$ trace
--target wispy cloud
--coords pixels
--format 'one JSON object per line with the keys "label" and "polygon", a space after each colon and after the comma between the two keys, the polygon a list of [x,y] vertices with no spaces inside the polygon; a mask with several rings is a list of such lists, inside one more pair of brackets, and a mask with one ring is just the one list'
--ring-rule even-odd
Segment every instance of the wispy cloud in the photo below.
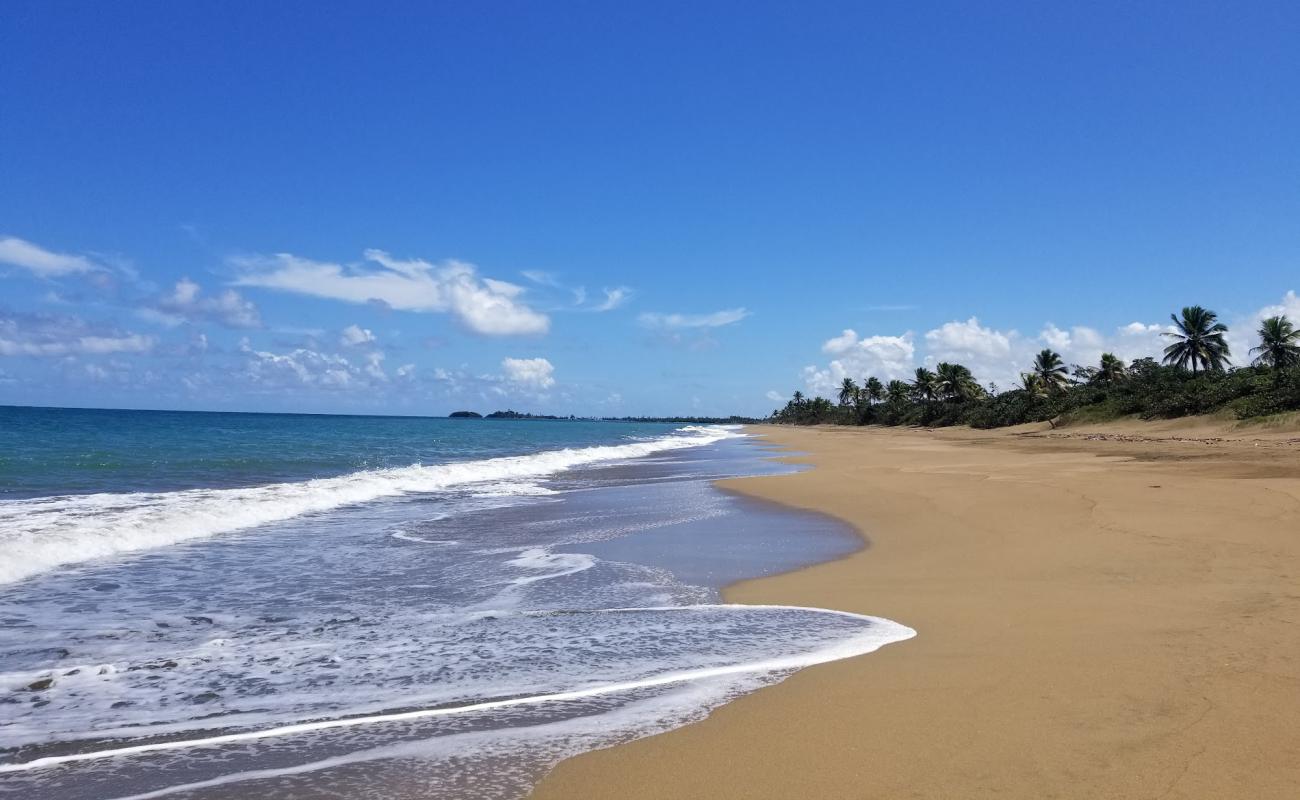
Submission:
{"label": "wispy cloud", "polygon": [[86,256],[51,251],[33,243],[16,237],[0,237],[0,263],[21,268],[39,277],[48,278],[101,271],[105,268]]}
{"label": "wispy cloud", "polygon": [[519,273],[530,281],[536,284],[553,288],[563,288],[562,284],[554,273],[538,270],[524,270]]}
{"label": "wispy cloud", "polygon": [[735,324],[751,315],[747,309],[742,307],[701,314],[692,314],[649,312],[643,313],[637,319],[643,327],[664,330],[675,330],[699,328],[715,328]]}
{"label": "wispy cloud", "polygon": [[913,304],[879,304],[877,305],[870,305],[866,307],[866,311],[877,312],[898,312],[916,310],[920,306]]}
{"label": "wispy cloud", "polygon": [[549,318],[523,302],[524,289],[518,285],[479,276],[474,265],[449,259],[436,265],[420,259],[408,260],[396,259],[384,251],[371,249],[364,252],[365,263],[346,265],[314,261],[285,253],[268,256],[239,257],[231,260],[233,265],[242,272],[235,285],[266,288],[353,303],[380,303],[398,310],[433,313],[449,313],[472,332],[485,335],[543,334],[549,329]]}
{"label": "wispy cloud", "polygon": [[122,353],[142,353],[151,350],[156,342],[152,337],[103,326],[95,326],[75,316],[58,316],[43,314],[0,313],[0,355],[7,356],[55,357],[71,355],[98,355]]}
{"label": "wispy cloud", "polygon": [[596,312],[607,312],[623,306],[633,296],[633,290],[627,286],[609,287],[602,288],[603,300],[589,303],[590,295],[585,285],[571,286],[562,281],[555,273],[537,270],[526,270],[519,273],[536,285],[565,292],[572,296],[572,304],[566,308],[561,307],[555,310],[574,310]]}
{"label": "wispy cloud", "polygon": [[605,312],[613,310],[625,304],[632,297],[632,290],[624,286],[613,288],[605,288],[602,290],[605,296],[603,301],[590,307],[590,310],[596,312]]}

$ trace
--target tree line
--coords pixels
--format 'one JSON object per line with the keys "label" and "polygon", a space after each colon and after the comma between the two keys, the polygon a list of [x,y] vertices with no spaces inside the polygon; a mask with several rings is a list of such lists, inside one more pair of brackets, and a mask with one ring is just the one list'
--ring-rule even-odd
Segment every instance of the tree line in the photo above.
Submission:
{"label": "tree line", "polygon": [[797,391],[785,406],[773,412],[769,421],[790,424],[818,424],[822,423],[943,426],[961,424],[988,428],[1059,419],[1084,423],[1135,414],[1147,419],[1176,417],[1227,410],[1242,419],[1300,409],[1300,333],[1284,314],[1263,320],[1257,332],[1259,345],[1251,349],[1251,365],[1234,369],[1225,335],[1229,331],[1213,311],[1195,305],[1170,316],[1175,328],[1164,334],[1170,341],[1160,362],[1147,356],[1126,364],[1112,353],[1102,353],[1098,365],[1066,365],[1059,354],[1047,347],[1036,355],[1032,367],[1021,375],[1020,384],[1006,392],[980,385],[968,367],[944,361],[933,368],[918,367],[909,381],[868,376],[860,383],[845,377],[834,401],[821,397],[810,398]]}

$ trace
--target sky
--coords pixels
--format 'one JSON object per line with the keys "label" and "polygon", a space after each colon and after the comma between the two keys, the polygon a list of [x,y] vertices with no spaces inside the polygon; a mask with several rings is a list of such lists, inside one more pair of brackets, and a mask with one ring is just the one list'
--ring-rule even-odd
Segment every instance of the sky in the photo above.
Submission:
{"label": "sky", "polygon": [[0,404],[397,414],[512,409],[577,415],[766,414],[796,391],[829,394],[842,377],[904,377],[921,365],[960,360],[983,382],[1010,388],[1037,350],[1050,345],[1070,363],[1093,363],[1104,349],[1128,358],[1157,354],[1170,313],[1190,303],[1212,308],[1232,329],[1234,363],[1247,363],[1252,325],[1269,313],[1300,311],[1300,6],[1296,3],[571,3],[109,3],[8,0],[0,17]]}

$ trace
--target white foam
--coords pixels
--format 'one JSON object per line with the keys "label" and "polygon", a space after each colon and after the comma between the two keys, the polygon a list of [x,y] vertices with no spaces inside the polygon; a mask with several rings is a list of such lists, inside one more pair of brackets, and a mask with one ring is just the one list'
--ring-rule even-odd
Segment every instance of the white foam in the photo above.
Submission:
{"label": "white foam", "polygon": [[521,586],[545,580],[567,576],[589,569],[595,565],[596,559],[591,555],[580,553],[554,553],[542,548],[532,548],[522,552],[516,557],[506,562],[510,565],[520,569],[541,572],[512,579],[512,585]]}
{"label": "white foam", "polygon": [[[606,609],[599,613],[706,611],[721,613],[762,610],[797,611],[840,616],[869,623],[863,631],[812,651],[763,660],[694,669],[678,670],[638,679],[584,687],[580,689],[459,705],[298,723],[269,728],[188,739],[165,741],[87,752],[45,757],[22,763],[0,764],[0,773],[13,773],[52,768],[72,763],[134,756],[157,752],[227,745],[320,731],[359,727],[381,723],[406,722],[525,706],[564,702],[643,689],[737,675],[759,673],[777,673],[870,653],[885,645],[912,638],[916,631],[890,620],[836,610],[779,605],[710,604],[706,605]],[[530,612],[548,615],[555,612]]]}
{"label": "white foam", "polygon": [[436,492],[450,488],[481,483],[499,485],[515,481],[526,487],[534,480],[582,465],[637,458],[659,452],[709,444],[741,434],[727,426],[686,426],[664,437],[635,443],[548,451],[527,455],[433,465],[363,471],[332,478],[237,489],[201,489],[160,493],[106,493],[0,502],[0,584],[9,583],[63,566],[160,547],[400,495]]}
{"label": "white foam", "polygon": [[413,535],[400,530],[390,533],[391,537],[400,540],[424,544],[444,546],[453,546],[460,543],[455,540],[432,540]]}

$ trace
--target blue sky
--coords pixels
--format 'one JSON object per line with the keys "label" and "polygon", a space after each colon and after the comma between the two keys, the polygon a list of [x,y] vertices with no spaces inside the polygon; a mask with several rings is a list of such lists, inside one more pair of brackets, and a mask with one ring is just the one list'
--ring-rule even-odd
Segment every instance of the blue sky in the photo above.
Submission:
{"label": "blue sky", "polygon": [[997,3],[379,3],[7,3],[0,24],[0,403],[421,414],[504,407],[579,414],[766,413],[794,389],[821,391],[844,375],[893,377],[936,359],[963,360],[984,380],[1009,385],[1032,351],[1049,344],[1077,362],[1110,348],[1128,357],[1154,352],[1171,309],[1204,303],[1234,327],[1240,357],[1252,322],[1271,308],[1300,314],[1295,294],[1300,256],[1300,10],[1295,3]]}

